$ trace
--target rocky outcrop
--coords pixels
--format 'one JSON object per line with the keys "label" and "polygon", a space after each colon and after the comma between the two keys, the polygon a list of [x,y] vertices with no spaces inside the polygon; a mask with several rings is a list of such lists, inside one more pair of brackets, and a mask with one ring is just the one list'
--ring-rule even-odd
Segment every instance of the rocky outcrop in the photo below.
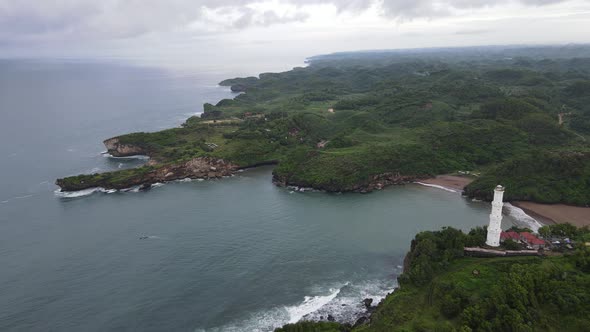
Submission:
{"label": "rocky outcrop", "polygon": [[372,177],[368,184],[359,188],[358,192],[370,192],[374,190],[381,190],[387,186],[394,185],[398,185],[412,183],[424,177],[410,176],[404,175],[396,173],[389,172],[376,175]]}
{"label": "rocky outcrop", "polygon": [[115,137],[106,140],[103,142],[106,147],[109,154],[115,157],[122,157],[138,155],[149,155],[148,151],[140,146],[129,144],[125,144],[121,143],[119,137]]}
{"label": "rocky outcrop", "polygon": [[222,159],[218,159],[207,157],[198,157],[185,162],[162,165],[158,167],[151,168],[140,168],[133,170],[134,173],[128,176],[116,176],[118,172],[106,173],[94,175],[83,175],[69,178],[59,179],[55,182],[60,187],[62,191],[74,191],[97,187],[108,189],[117,189],[117,190],[140,186],[145,189],[152,184],[188,178],[193,179],[201,178],[206,179],[220,178],[226,176],[230,176],[238,170],[238,166]]}
{"label": "rocky outcrop", "polygon": [[232,84],[230,88],[232,92],[236,93],[243,92],[245,93],[247,89],[247,86],[242,84],[234,84],[233,86]]}
{"label": "rocky outcrop", "polygon": [[287,176],[277,174],[273,172],[273,184],[280,186],[292,186],[306,188],[311,188],[319,190],[323,190],[329,192],[347,192],[368,193],[376,190],[380,190],[391,185],[399,185],[411,183],[421,179],[428,178],[428,176],[409,176],[391,172],[375,175],[370,177],[369,180],[363,183],[359,183],[349,186],[340,186],[336,184],[323,184],[317,185],[301,181],[294,181]]}

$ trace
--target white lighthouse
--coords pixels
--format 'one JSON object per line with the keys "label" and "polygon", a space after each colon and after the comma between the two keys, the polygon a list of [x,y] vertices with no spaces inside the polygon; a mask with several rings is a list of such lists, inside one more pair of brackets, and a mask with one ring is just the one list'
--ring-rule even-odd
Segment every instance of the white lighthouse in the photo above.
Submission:
{"label": "white lighthouse", "polygon": [[503,201],[504,187],[498,185],[494,191],[494,198],[492,202],[492,208],[490,216],[489,224],[487,230],[487,236],[486,245],[494,247],[498,247],[500,243],[501,226]]}

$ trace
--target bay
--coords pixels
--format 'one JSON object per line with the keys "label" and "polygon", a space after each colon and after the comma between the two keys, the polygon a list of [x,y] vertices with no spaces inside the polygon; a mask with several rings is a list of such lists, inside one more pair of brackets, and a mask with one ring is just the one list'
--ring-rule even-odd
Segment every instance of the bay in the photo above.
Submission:
{"label": "bay", "polygon": [[[377,300],[393,290],[411,240],[417,232],[451,226],[466,229],[487,224],[489,204],[467,200],[456,193],[415,185],[392,187],[368,195],[301,192],[272,185],[270,166],[248,170],[234,177],[211,181],[173,182],[143,193],[98,193],[76,198],[63,198],[55,194],[54,178],[72,174],[113,170],[140,165],[141,160],[108,158],[103,155],[102,139],[133,131],[152,131],[179,125],[189,116],[202,112],[202,104],[235,96],[227,89],[216,85],[220,80],[244,73],[216,68],[184,70],[134,66],[113,62],[4,60],[0,62],[0,181],[0,331],[266,331],[301,318],[318,319],[332,313],[339,321],[353,321],[362,311],[361,299],[369,297]],[[516,222],[507,216],[506,227]]]}

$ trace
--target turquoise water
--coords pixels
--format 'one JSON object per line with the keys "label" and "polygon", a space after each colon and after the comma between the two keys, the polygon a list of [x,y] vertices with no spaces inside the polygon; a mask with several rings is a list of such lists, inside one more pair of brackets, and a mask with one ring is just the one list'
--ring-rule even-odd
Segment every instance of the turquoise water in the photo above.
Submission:
{"label": "turquoise water", "polygon": [[273,186],[270,167],[249,170],[231,178],[209,181],[175,182],[139,193],[96,193],[74,199],[55,196],[53,179],[69,174],[133,167],[141,161],[105,158],[101,155],[103,138],[135,130],[153,130],[178,124],[187,116],[201,111],[201,104],[232,96],[230,92],[214,84],[223,78],[221,73],[173,73],[158,69],[83,63],[9,63],[0,61],[0,150],[2,154],[0,200],[0,331],[59,331],[266,331],[299,318],[317,319],[330,313],[342,321],[353,321],[362,311],[360,301],[367,297],[378,299],[393,289],[404,256],[415,233],[448,225],[465,229],[488,223],[489,204],[468,201],[456,193],[415,185],[393,187],[367,195],[299,192]]}

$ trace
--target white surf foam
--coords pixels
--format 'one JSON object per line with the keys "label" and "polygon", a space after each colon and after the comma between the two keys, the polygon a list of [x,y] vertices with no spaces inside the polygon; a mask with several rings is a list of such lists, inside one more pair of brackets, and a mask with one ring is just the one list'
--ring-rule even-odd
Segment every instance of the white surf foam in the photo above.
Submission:
{"label": "white surf foam", "polygon": [[458,193],[458,191],[450,188],[438,185],[433,184],[429,184],[420,182],[415,182],[413,183],[418,184],[424,186],[440,189],[444,190],[449,192]]}
{"label": "white surf foam", "polygon": [[534,232],[537,233],[539,228],[544,225],[529,215],[523,210],[509,203],[504,203],[505,210],[509,216],[513,218],[517,221],[524,224]]}
{"label": "white surf foam", "polygon": [[[366,309],[361,301],[366,298],[373,298],[373,306],[378,304],[386,295],[392,291],[395,284],[390,278],[382,280],[371,280],[358,283],[344,283],[341,287],[331,287],[323,295],[305,296],[303,302],[292,306],[276,307],[266,310],[253,313],[245,319],[231,322],[222,326],[211,328],[194,330],[200,332],[240,332],[244,331],[261,332],[272,332],[277,328],[289,323],[294,323],[302,320],[317,321],[326,321],[328,314],[332,315],[336,321],[343,323],[353,323],[360,317],[366,315]],[[317,287],[318,293],[322,289],[325,287]]]}
{"label": "white surf foam", "polygon": [[98,188],[88,188],[90,189],[86,189],[77,191],[62,191],[58,189],[54,191],[55,195],[59,197],[66,198],[74,198],[87,196],[92,194],[98,191]]}
{"label": "white surf foam", "polygon": [[302,319],[305,316],[314,312],[318,310],[336,298],[336,296],[340,293],[341,288],[335,289],[330,289],[330,294],[323,296],[305,296],[304,301],[300,304],[295,306],[285,307],[289,315],[289,319],[288,323],[296,323]]}
{"label": "white surf foam", "polygon": [[81,197],[88,196],[94,193],[99,192],[109,194],[115,193],[118,191],[115,189],[107,189],[100,187],[95,187],[77,191],[62,191],[59,189],[55,190],[54,193],[57,196],[63,198],[76,198]]}
{"label": "white surf foam", "polygon": [[369,280],[361,282],[348,284],[342,287],[340,292],[337,297],[317,310],[303,317],[304,320],[319,321],[326,320],[328,315],[332,315],[337,322],[354,324],[358,318],[366,315],[366,308],[362,301],[367,298],[373,299],[373,306],[377,305],[385,296],[393,291],[395,285],[394,281],[388,278],[383,280]]}
{"label": "white surf foam", "polygon": [[126,190],[124,191],[127,192],[136,193],[140,192],[141,186],[134,186],[136,187],[129,188]]}
{"label": "white surf foam", "polygon": [[145,155],[134,155],[130,156],[118,157],[113,156],[107,152],[108,153],[101,153],[102,156],[106,158],[116,159],[121,160],[135,159],[142,160],[146,160],[150,159],[150,157]]}
{"label": "white surf foam", "polygon": [[287,186],[287,188],[294,192],[302,192],[300,193],[307,192],[322,192],[324,191],[319,190],[309,187],[288,186]]}

